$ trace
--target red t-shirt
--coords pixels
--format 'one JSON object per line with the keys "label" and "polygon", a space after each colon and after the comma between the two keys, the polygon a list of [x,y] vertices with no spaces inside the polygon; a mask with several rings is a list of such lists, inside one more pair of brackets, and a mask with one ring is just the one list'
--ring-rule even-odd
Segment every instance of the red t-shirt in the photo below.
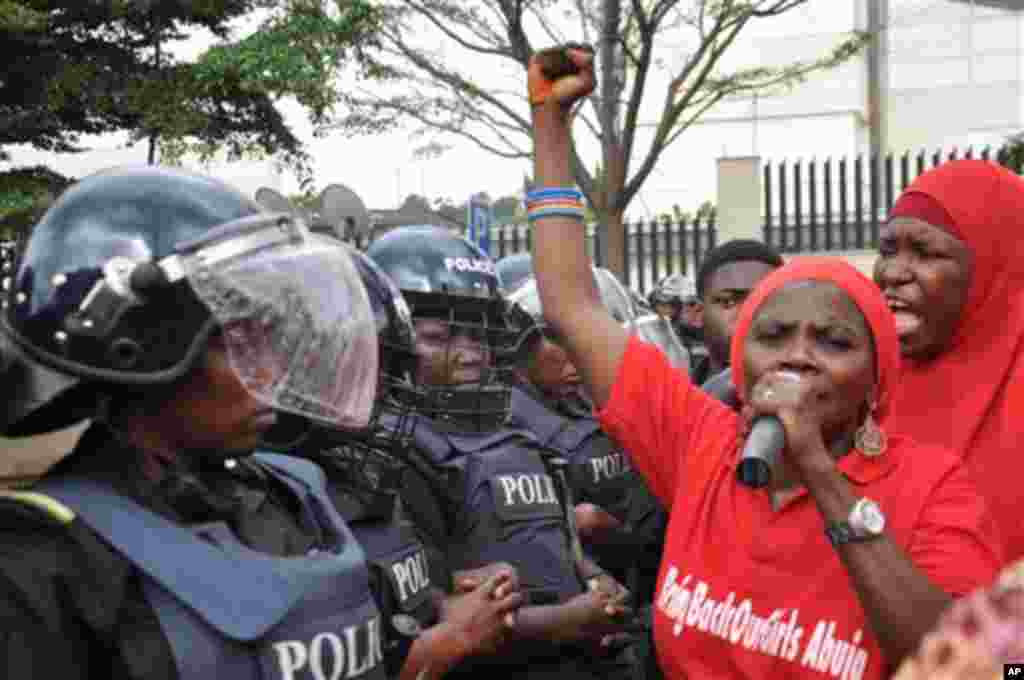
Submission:
{"label": "red t-shirt", "polygon": [[[654,605],[654,634],[660,665],[668,678],[883,678],[888,669],[847,572],[824,533],[824,521],[807,491],[775,513],[767,493],[736,482],[739,416],[692,385],[685,373],[675,371],[657,349],[631,338],[610,399],[599,415],[603,426],[629,453],[651,488],[671,512]],[[995,579],[1000,562],[997,533],[982,501],[957,458],[943,449],[919,446],[906,439],[890,437],[887,452],[875,460],[853,452],[837,464],[862,495],[877,501],[887,516],[887,534],[931,581],[952,595],[962,595]]]}

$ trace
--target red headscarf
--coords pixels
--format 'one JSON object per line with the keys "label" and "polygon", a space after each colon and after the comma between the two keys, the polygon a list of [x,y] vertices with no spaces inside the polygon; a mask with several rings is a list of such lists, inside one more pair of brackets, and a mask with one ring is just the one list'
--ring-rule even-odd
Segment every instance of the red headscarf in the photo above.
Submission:
{"label": "red headscarf", "polygon": [[1021,294],[1024,281],[1024,180],[997,165],[983,161],[962,160],[950,162],[919,176],[898,200],[889,217],[917,218],[942,228],[966,243],[974,258],[972,278],[963,311],[951,347],[934,360],[922,364],[906,362],[888,427],[924,443],[937,444],[953,449],[967,460],[982,492],[986,495],[1009,543],[1008,558],[1024,556],[1024,523],[1017,520],[1022,493],[1015,473],[1019,467],[1020,448],[1024,443],[1024,391],[1019,386],[1024,377],[1024,299]]}
{"label": "red headscarf", "polygon": [[746,397],[746,378],[743,358],[745,342],[756,312],[768,297],[789,283],[807,281],[818,281],[832,284],[847,294],[863,315],[871,330],[875,342],[876,384],[876,418],[883,419],[888,412],[894,388],[900,372],[900,355],[898,338],[892,314],[877,286],[844,260],[837,258],[812,257],[795,260],[774,271],[760,281],[741,307],[731,345],[731,361],[734,382],[741,399]]}

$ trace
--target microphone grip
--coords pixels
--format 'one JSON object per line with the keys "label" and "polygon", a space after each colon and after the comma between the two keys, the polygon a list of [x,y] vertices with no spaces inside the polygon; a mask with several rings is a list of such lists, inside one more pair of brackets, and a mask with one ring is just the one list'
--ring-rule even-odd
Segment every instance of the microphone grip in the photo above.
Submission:
{"label": "microphone grip", "polygon": [[785,445],[785,432],[782,422],[775,415],[759,416],[754,422],[744,445],[737,470],[737,477],[740,482],[754,488],[763,488],[770,483],[773,470]]}

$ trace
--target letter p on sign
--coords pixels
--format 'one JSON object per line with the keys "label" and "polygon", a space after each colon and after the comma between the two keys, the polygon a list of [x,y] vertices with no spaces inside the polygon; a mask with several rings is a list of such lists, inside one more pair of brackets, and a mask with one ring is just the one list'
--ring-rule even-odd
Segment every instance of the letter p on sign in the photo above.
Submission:
{"label": "letter p on sign", "polygon": [[1024,679],[1024,663],[1011,663],[1007,664],[1004,664],[1004,678],[1017,678]]}

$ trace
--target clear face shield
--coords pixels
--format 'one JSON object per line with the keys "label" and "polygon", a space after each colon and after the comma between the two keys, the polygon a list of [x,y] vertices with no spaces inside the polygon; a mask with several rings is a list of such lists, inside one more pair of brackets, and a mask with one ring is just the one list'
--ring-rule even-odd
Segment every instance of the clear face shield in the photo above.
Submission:
{"label": "clear face shield", "polygon": [[251,396],[271,407],[333,428],[363,429],[371,418],[378,377],[378,343],[374,316],[362,280],[349,253],[332,240],[311,234],[302,223],[277,215],[262,215],[229,223],[200,238],[178,246],[176,253],[158,264],[171,281],[184,279],[221,328],[232,368]]}

